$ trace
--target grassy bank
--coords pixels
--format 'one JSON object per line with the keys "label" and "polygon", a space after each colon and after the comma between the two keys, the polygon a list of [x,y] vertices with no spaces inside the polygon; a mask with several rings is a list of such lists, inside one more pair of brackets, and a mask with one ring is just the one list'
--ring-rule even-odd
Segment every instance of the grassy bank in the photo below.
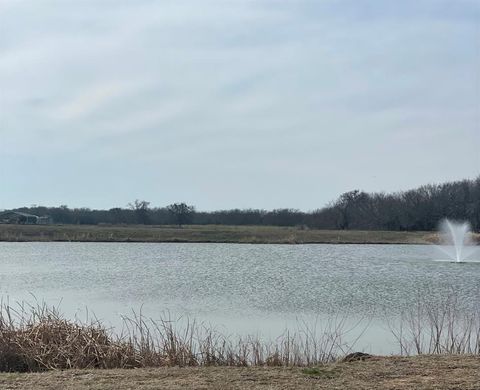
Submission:
{"label": "grassy bank", "polygon": [[46,226],[34,225],[0,225],[0,241],[20,242],[25,241],[56,241],[89,242],[194,242],[284,244],[322,243],[337,244],[353,243],[358,244],[425,244],[435,241],[435,234],[431,232],[358,231],[347,231],[302,229],[294,227],[252,226],[220,226],[216,225],[198,226],[186,226],[182,228],[171,226],[99,226],[77,225],[50,225]]}
{"label": "grassy bank", "polygon": [[0,311],[0,372],[0,389],[185,389],[333,389],[477,389],[480,382],[480,316],[463,316],[456,308],[455,301],[449,301],[444,305],[434,307],[414,307],[398,326],[406,333],[400,340],[400,345],[418,345],[420,356],[395,356],[391,357],[367,356],[357,360],[343,358],[352,349],[341,342],[345,329],[343,321],[332,322],[330,327],[315,330],[306,328],[296,333],[287,332],[270,343],[254,337],[236,338],[226,337],[207,326],[191,322],[178,327],[169,319],[153,322],[141,316],[126,318],[124,331],[118,335],[98,322],[80,323],[66,319],[53,308],[23,304],[12,307],[3,304]]}
{"label": "grassy bank", "polygon": [[172,367],[149,369],[123,370],[79,370],[53,371],[41,373],[0,373],[0,388],[5,389],[51,390],[56,389],[122,390],[131,389],[215,389],[219,390],[242,389],[329,389],[382,390],[405,389],[428,390],[426,389],[449,390],[456,389],[461,390],[478,389],[480,381],[480,358],[471,356],[451,356],[393,357],[380,357],[369,360],[346,363],[334,363],[307,370],[300,368],[258,367],[188,367],[184,368]]}
{"label": "grassy bank", "polygon": [[[55,307],[22,302],[14,305],[0,304],[0,372],[34,372],[64,369],[131,369],[159,367],[311,367],[331,363],[351,354],[355,347],[356,340],[345,341],[345,336],[355,330],[347,324],[348,315],[324,316],[321,322],[306,323],[299,320],[298,325],[269,340],[253,335],[235,335],[222,333],[213,325],[198,322],[190,318],[177,319],[163,316],[154,320],[134,312],[128,317],[122,316],[123,326],[119,329],[113,329],[96,320],[83,321],[66,319]],[[449,355],[478,356],[480,361],[480,313],[476,311],[467,313],[459,309],[458,300],[453,296],[433,305],[419,301],[388,325],[399,346],[401,355]],[[361,337],[368,326],[359,322],[356,326],[360,332],[357,339]]]}

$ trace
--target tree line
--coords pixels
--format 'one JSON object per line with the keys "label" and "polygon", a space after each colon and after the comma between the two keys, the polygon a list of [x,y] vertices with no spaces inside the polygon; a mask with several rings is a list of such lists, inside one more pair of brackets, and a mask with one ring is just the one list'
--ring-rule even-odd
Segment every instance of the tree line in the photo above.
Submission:
{"label": "tree line", "polygon": [[436,229],[440,221],[445,218],[469,221],[475,231],[480,231],[480,176],[473,180],[464,180],[439,184],[429,184],[411,190],[394,193],[368,193],[357,189],[344,193],[321,209],[306,212],[295,209],[278,209],[274,210],[252,209],[239,209],[210,211],[197,211],[194,206],[183,203],[175,203],[165,207],[151,207],[150,202],[142,200],[136,200],[123,208],[114,208],[107,210],[94,210],[87,208],[70,208],[65,205],[58,207],[31,206],[14,210],[38,215],[49,215],[55,223],[66,224],[133,224],[156,225],[176,225],[180,226],[188,224],[205,225],[209,224],[226,225],[255,225],[296,226],[304,228],[358,230],[430,231]]}

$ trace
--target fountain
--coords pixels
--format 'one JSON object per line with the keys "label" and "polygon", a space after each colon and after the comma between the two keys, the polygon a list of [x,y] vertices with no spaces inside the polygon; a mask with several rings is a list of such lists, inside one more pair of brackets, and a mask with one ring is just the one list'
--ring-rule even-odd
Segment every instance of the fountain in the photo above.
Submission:
{"label": "fountain", "polygon": [[441,251],[449,256],[451,261],[457,263],[464,263],[475,251],[475,247],[473,242],[469,222],[456,222],[445,219],[440,225],[440,231],[442,239],[442,245],[438,247]]}

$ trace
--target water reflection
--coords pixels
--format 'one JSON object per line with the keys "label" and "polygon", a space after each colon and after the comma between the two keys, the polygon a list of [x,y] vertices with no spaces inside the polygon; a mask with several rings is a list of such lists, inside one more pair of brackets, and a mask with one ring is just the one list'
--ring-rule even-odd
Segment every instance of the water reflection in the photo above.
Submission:
{"label": "water reflection", "polygon": [[167,310],[174,316],[191,316],[227,327],[229,333],[255,333],[274,334],[293,324],[299,318],[311,320],[320,316],[345,315],[354,321],[358,318],[369,318],[375,324],[377,336],[384,316],[394,316],[420,299],[434,302],[455,290],[465,310],[472,310],[480,304],[479,285],[480,267],[465,267],[430,261],[436,256],[430,246],[396,245],[298,245],[170,244],[36,243],[0,243],[0,287],[2,297],[11,301],[32,299],[31,294],[54,305],[62,299],[62,311],[69,316],[82,315],[86,306],[100,318],[114,325],[118,325],[120,316],[141,307],[145,315],[154,317]]}

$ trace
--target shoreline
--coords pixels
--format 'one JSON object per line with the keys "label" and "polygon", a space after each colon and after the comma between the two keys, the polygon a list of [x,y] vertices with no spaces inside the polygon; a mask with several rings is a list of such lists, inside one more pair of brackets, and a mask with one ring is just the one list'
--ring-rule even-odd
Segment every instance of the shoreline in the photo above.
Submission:
{"label": "shoreline", "polygon": [[117,225],[0,225],[0,242],[88,242],[111,243],[217,243],[240,244],[287,244],[291,245],[308,244],[374,244],[383,245],[394,244],[427,245],[439,240],[436,232],[375,231],[302,229],[294,227],[256,226],[198,225],[191,225],[180,228],[173,226]]}
{"label": "shoreline", "polygon": [[147,389],[162,388],[175,390],[184,388],[240,390],[247,389],[297,389],[301,390],[312,389],[332,389],[379,390],[408,389],[425,390],[434,388],[439,390],[456,389],[477,389],[480,382],[480,360],[478,356],[466,355],[424,355],[410,357],[390,356],[386,357],[376,356],[365,361],[343,362],[335,362],[310,368],[292,367],[217,367],[213,366],[201,367],[171,367],[128,369],[79,369],[57,370],[35,373],[0,373],[0,388],[32,390],[74,389],[105,390]]}

